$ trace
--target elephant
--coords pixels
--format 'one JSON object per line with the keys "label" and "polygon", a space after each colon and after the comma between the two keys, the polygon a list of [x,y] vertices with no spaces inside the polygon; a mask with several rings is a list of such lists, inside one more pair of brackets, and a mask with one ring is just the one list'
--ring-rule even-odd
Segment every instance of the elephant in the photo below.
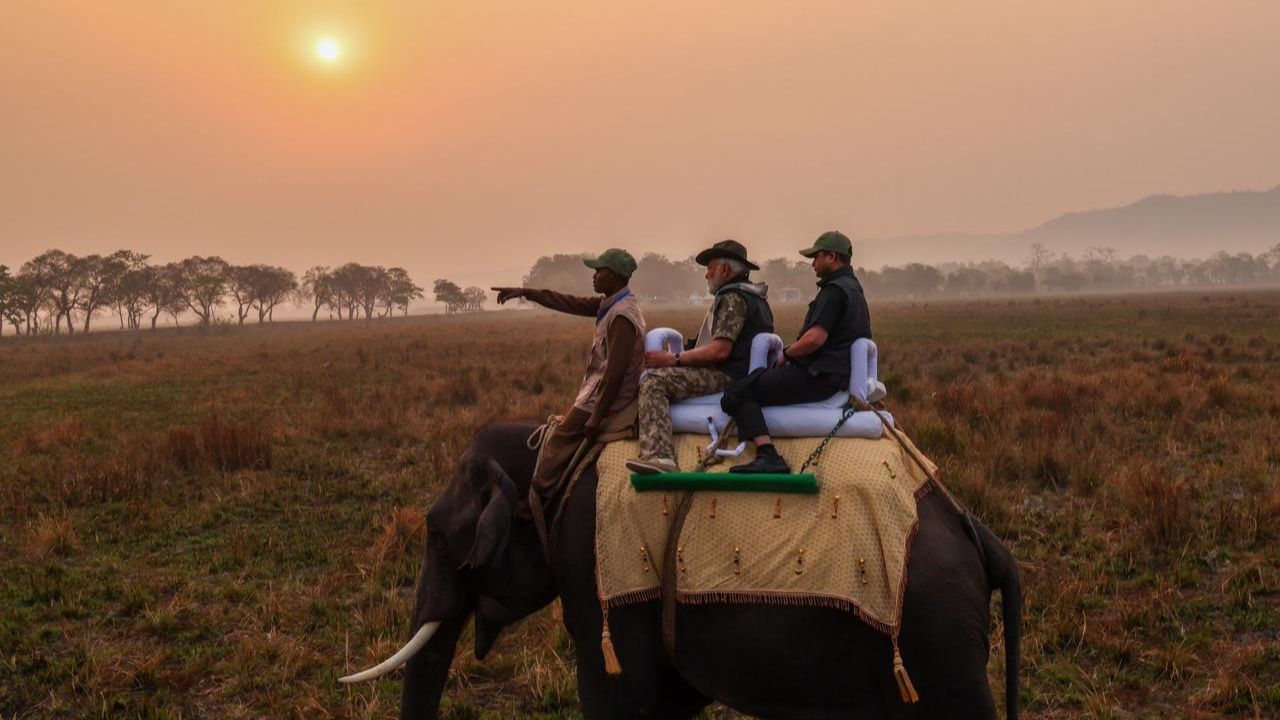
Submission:
{"label": "elephant", "polygon": [[754,717],[811,720],[842,718],[995,718],[995,703],[987,677],[990,601],[993,590],[1001,590],[1006,658],[1006,717],[1017,718],[1021,612],[1021,576],[1012,554],[986,527],[957,509],[943,492],[928,492],[918,502],[919,527],[909,562],[900,638],[901,653],[920,700],[905,704],[894,679],[890,638],[849,613],[831,608],[741,604],[677,606],[675,652],[668,656],[662,638],[662,612],[658,601],[609,609],[612,642],[624,672],[613,677],[606,672],[601,646],[602,612],[596,589],[594,539],[596,478],[593,468],[584,473],[564,507],[558,539],[550,556],[545,555],[534,525],[517,510],[528,489],[537,454],[526,445],[535,424],[498,421],[479,430],[458,463],[453,478],[428,511],[426,551],[417,586],[412,639],[398,653],[374,668],[341,679],[344,683],[373,679],[404,664],[401,719],[435,719],[458,642],[468,620],[474,618],[475,656],[483,660],[504,628],[561,598],[564,624],[574,643],[580,707],[587,720],[692,718],[714,700]]}

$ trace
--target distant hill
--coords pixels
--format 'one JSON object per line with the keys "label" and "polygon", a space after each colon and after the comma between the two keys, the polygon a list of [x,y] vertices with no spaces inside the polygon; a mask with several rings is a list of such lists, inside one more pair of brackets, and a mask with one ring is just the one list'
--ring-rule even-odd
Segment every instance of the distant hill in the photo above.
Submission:
{"label": "distant hill", "polygon": [[1066,252],[1078,257],[1094,246],[1114,248],[1122,259],[1138,254],[1167,255],[1183,258],[1203,258],[1220,251],[1260,253],[1280,242],[1280,186],[1264,191],[1240,191],[1186,196],[1154,195],[1119,208],[1067,213],[1034,228],[1018,233],[991,235],[942,234],[906,236],[859,242],[859,263],[868,267],[916,262],[934,263],[961,260],[995,259],[1018,265],[1026,261],[1031,244],[1039,242],[1055,253]]}

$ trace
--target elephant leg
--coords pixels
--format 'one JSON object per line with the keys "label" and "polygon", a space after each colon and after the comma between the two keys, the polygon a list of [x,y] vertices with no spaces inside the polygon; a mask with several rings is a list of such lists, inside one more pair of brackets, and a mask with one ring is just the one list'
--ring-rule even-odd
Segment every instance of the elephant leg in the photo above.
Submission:
{"label": "elephant leg", "polygon": [[911,707],[913,717],[930,719],[967,718],[983,720],[996,718],[994,701],[987,675],[989,648],[989,602],[991,596],[981,559],[954,512],[936,492],[920,504],[920,528],[909,567],[909,585],[903,608],[900,645],[905,667],[921,699]]}
{"label": "elephant leg", "polygon": [[579,695],[583,713],[587,720],[677,720],[694,717],[710,700],[694,691],[673,669],[662,647],[659,603],[652,602],[611,609],[609,615],[612,641],[622,669],[622,674],[614,678],[606,673],[600,644],[603,618],[596,586],[594,543],[595,517],[595,478],[584,476],[584,482],[571,496],[562,521],[559,540],[553,565],[563,606],[564,621],[575,642]]}
{"label": "elephant leg", "polygon": [[598,608],[593,618],[589,613],[575,618],[577,629],[570,629],[575,639],[579,694],[584,716],[588,720],[680,720],[694,717],[709,704],[709,699],[700,694],[678,675],[667,660],[661,645],[659,621],[660,609],[654,602],[610,610],[611,638],[623,673],[617,677],[605,673],[600,643],[601,615]]}
{"label": "elephant leg", "polygon": [[[956,632],[954,627],[941,627],[940,623],[932,628],[916,627],[917,632],[930,634],[927,638],[904,629],[901,639],[902,653],[907,671],[920,697],[920,702],[910,706],[913,718],[932,720],[947,720],[951,719],[996,720],[995,704],[986,672],[985,638],[976,638],[970,633]],[[923,663],[912,659],[921,657]]]}

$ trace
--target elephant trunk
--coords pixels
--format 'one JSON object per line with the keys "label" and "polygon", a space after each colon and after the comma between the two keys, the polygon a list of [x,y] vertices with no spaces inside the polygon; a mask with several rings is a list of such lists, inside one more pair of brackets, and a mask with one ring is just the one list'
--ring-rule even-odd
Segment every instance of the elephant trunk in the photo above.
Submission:
{"label": "elephant trunk", "polygon": [[435,720],[438,715],[439,707],[459,638],[469,617],[465,616],[441,622],[427,644],[405,663],[400,720]]}

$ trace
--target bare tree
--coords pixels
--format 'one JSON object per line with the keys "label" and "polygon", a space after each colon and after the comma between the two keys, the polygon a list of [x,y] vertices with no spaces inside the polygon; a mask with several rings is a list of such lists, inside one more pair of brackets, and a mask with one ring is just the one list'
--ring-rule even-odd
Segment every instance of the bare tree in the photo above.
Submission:
{"label": "bare tree", "polygon": [[291,296],[298,286],[298,282],[294,273],[284,268],[265,265],[254,265],[253,279],[255,284],[253,293],[256,299],[256,306],[259,325],[263,322],[264,318],[273,321],[273,311],[276,306]]}
{"label": "bare tree", "polygon": [[202,325],[206,326],[210,325],[216,308],[224,303],[227,287],[230,265],[220,257],[214,256],[206,257],[194,256],[182,261],[179,265],[182,271],[184,298],[187,305],[200,319]]}
{"label": "bare tree", "polygon": [[469,312],[479,312],[483,310],[483,306],[487,298],[487,295],[482,287],[472,286],[465,289],[463,293],[463,297],[465,309]]}
{"label": "bare tree", "polygon": [[1027,267],[1034,273],[1039,273],[1046,264],[1052,260],[1054,253],[1051,251],[1042,243],[1037,242],[1032,245],[1030,249],[1030,254]]}
{"label": "bare tree", "polygon": [[361,288],[367,268],[355,263],[347,263],[335,269],[332,274],[332,285],[334,293],[334,298],[340,320],[343,316],[343,310],[345,309],[347,319],[355,319],[360,303]]}
{"label": "bare tree", "polygon": [[89,333],[92,316],[97,310],[111,302],[123,276],[129,267],[128,262],[133,254],[128,251],[120,250],[106,257],[94,254],[78,259],[76,275],[80,285],[76,306],[85,314],[83,330]]}
{"label": "bare tree", "polygon": [[53,328],[55,333],[59,331],[61,321],[65,318],[68,334],[73,333],[72,314],[78,303],[80,288],[78,258],[61,250],[53,249],[41,254],[24,264],[21,272],[31,282],[46,293],[46,298],[53,313]]}
{"label": "bare tree", "polygon": [[461,287],[451,281],[442,278],[435,281],[433,287],[433,293],[436,301],[445,304],[447,314],[453,314],[460,311],[465,306],[465,294]]}
{"label": "bare tree", "polygon": [[255,277],[258,271],[252,266],[228,266],[226,276],[226,289],[234,299],[237,305],[236,313],[238,324],[242,325],[257,299],[255,293],[258,284]]}
{"label": "bare tree", "polygon": [[140,328],[140,320],[148,299],[149,270],[151,269],[147,262],[149,256],[145,254],[121,250],[114,255],[123,265],[123,269],[116,281],[108,303],[114,308],[121,319],[121,328],[136,329]]}
{"label": "bare tree", "polygon": [[301,302],[309,302],[313,304],[313,310],[312,321],[315,322],[321,308],[327,305],[332,307],[335,302],[332,273],[328,267],[322,266],[313,266],[306,271],[297,292],[297,296]]}
{"label": "bare tree", "polygon": [[11,279],[8,286],[9,319],[18,334],[32,335],[39,329],[38,314],[40,307],[44,304],[48,292],[28,276],[20,274]]}
{"label": "bare tree", "polygon": [[356,319],[358,311],[363,310],[366,318],[370,319],[377,304],[381,279],[381,275],[385,273],[385,268],[365,266],[355,263],[347,263],[334,270],[332,276],[335,293],[341,306],[345,306],[348,319]]}
{"label": "bare tree", "polygon": [[395,308],[401,308],[407,317],[408,307],[413,300],[424,298],[424,289],[414,283],[405,269],[400,267],[392,267],[386,271],[384,286],[382,290],[381,300],[385,308],[383,316],[390,316]]}
{"label": "bare tree", "polygon": [[159,315],[167,312],[172,316],[176,325],[179,314],[187,308],[184,273],[182,267],[176,263],[169,263],[163,266],[143,268],[146,291],[146,304],[152,311],[150,322],[151,329],[155,330]]}
{"label": "bare tree", "polygon": [[[0,264],[0,336],[3,336],[4,324],[6,320],[11,320],[12,316],[12,288],[14,283],[14,279],[11,275],[7,266]],[[14,322],[15,330],[15,334],[21,334],[17,332],[18,325]]]}

